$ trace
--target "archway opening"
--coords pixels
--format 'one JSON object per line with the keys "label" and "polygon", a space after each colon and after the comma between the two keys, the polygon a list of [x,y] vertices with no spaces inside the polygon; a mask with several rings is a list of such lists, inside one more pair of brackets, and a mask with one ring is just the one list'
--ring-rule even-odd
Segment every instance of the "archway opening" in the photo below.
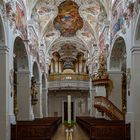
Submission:
{"label": "archway opening", "polygon": [[15,40],[14,44],[13,55],[13,66],[14,72],[13,76],[14,84],[14,113],[18,120],[22,120],[25,116],[22,114],[24,114],[23,109],[24,111],[26,110],[25,107],[27,106],[23,105],[26,103],[23,100],[26,95],[22,91],[21,93],[23,85],[26,86],[24,79],[21,78],[24,77],[25,71],[29,71],[28,60],[28,58],[26,48],[23,41],[20,37],[17,37]]}
{"label": "archway opening", "polygon": [[46,117],[48,116],[48,91],[46,85],[47,87],[46,82],[46,78],[44,73],[42,76],[42,108],[43,116]]}
{"label": "archway opening", "polygon": [[39,73],[38,66],[36,62],[34,62],[33,67],[33,75],[37,83],[38,81],[39,83]]}
{"label": "archway opening", "polygon": [[121,78],[122,85],[121,83],[122,89],[122,111],[125,112],[126,112],[127,99],[126,95],[127,97],[127,92],[126,77],[127,65],[126,61],[127,61],[126,55],[127,57],[126,52],[126,45],[124,39],[121,37],[120,37],[117,39],[116,40],[112,49],[110,60],[110,70],[120,71],[122,73]]}

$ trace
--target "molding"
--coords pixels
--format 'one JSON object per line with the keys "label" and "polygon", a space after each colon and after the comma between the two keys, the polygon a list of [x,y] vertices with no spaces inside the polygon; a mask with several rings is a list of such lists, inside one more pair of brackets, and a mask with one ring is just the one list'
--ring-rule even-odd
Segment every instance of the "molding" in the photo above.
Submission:
{"label": "molding", "polygon": [[16,124],[15,115],[16,114],[10,114],[8,115],[9,117],[11,125],[12,124]]}
{"label": "molding", "polygon": [[131,53],[140,52],[140,45],[138,46],[134,46],[130,49],[131,51]]}
{"label": "molding", "polygon": [[113,70],[115,71],[112,70],[107,72],[109,73],[107,74],[122,74],[124,72],[120,71],[116,70],[117,71]]}
{"label": "molding", "polygon": [[29,70],[25,69],[20,69],[15,73],[20,74],[30,74],[31,72]]}
{"label": "molding", "polygon": [[7,46],[3,45],[1,46],[0,44],[0,53],[3,52],[9,52],[9,48]]}
{"label": "molding", "polygon": [[46,88],[42,88],[43,93],[44,92],[47,92],[49,90]]}

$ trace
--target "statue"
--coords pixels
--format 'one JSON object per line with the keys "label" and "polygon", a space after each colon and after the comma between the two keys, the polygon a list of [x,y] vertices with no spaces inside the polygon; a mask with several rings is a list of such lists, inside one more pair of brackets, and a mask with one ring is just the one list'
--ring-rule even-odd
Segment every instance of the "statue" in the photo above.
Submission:
{"label": "statue", "polygon": [[38,104],[37,103],[38,99],[37,98],[37,94],[36,81],[34,75],[31,79],[31,99],[32,105]]}
{"label": "statue", "polygon": [[99,60],[99,68],[100,70],[104,70],[105,68],[105,60],[103,55],[100,55]]}
{"label": "statue", "polygon": [[126,74],[127,81],[127,85],[128,89],[130,89],[131,77],[131,73],[130,68],[128,68]]}

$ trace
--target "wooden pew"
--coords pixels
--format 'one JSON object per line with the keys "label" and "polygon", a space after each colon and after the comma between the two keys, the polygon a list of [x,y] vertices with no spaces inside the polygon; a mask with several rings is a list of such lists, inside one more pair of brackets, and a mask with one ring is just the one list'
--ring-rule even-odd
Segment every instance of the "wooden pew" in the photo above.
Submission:
{"label": "wooden pew", "polygon": [[114,121],[107,120],[100,118],[102,119],[98,119],[93,117],[77,117],[76,120],[77,118],[77,123],[86,131],[89,136],[90,140],[130,140],[130,125],[126,125],[124,121],[118,121],[120,120],[116,121],[112,120]]}
{"label": "wooden pew", "polygon": [[[17,136],[17,140],[51,140],[54,134],[61,123],[62,122],[62,118],[60,117],[52,117],[54,118],[49,117],[47,118],[40,119],[36,119],[33,121],[19,121],[17,122],[17,126],[13,125],[11,127],[12,130],[10,131],[12,132],[11,135],[11,140],[16,140],[16,138]],[[16,135],[16,131],[17,129],[17,133]]]}

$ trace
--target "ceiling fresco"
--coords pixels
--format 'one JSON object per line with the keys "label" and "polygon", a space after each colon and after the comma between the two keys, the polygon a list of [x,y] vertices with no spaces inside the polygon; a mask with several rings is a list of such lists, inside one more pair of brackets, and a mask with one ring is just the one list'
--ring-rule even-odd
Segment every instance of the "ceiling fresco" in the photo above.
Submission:
{"label": "ceiling fresco", "polygon": [[61,59],[68,59],[66,58],[76,59],[76,58],[78,51],[75,46],[72,45],[74,44],[69,44],[67,43],[63,45],[59,51],[58,51],[61,57]]}
{"label": "ceiling fresco", "polygon": [[77,4],[75,2],[71,1],[65,1],[59,5],[58,10],[59,11],[57,16],[54,20],[54,28],[55,26],[56,30],[59,30],[62,36],[70,37],[75,35],[77,31],[78,30],[82,28],[83,26],[83,19],[80,17],[79,12],[78,8],[79,10],[79,8]]}
{"label": "ceiling fresco", "polygon": [[[75,58],[75,54],[77,54],[77,52],[83,52],[84,55],[87,55],[87,53],[90,53],[91,58],[94,54],[94,46],[96,45],[102,30],[102,26],[104,22],[106,23],[107,16],[109,15],[108,12],[109,11],[111,7],[110,5],[112,0],[25,0],[26,2],[26,6],[30,9],[27,11],[31,17],[27,17],[30,18],[28,19],[33,21],[33,26],[39,39],[39,44],[43,44],[46,48],[47,53],[51,56],[54,52],[59,52],[62,59],[67,58],[69,58],[64,56],[70,56],[69,59],[71,59]],[[72,52],[71,53],[70,49],[76,51]],[[92,58],[90,65],[93,61]]]}
{"label": "ceiling fresco", "polygon": [[[105,4],[106,0],[99,1],[95,0],[34,0],[35,1],[33,5],[34,5],[32,9],[31,17],[34,22],[34,27],[39,31],[37,34],[41,41],[43,37],[44,38],[45,38],[47,44],[45,46],[50,49],[51,43],[52,45],[54,41],[60,37],[64,37],[64,41],[68,38],[75,37],[74,40],[79,39],[87,44],[92,46],[92,40],[96,40],[97,41],[99,33],[99,26],[98,17],[101,11],[104,11],[103,4]],[[101,24],[104,21],[102,20]],[[32,0],[29,0],[32,1],[33,4],[33,0]],[[102,14],[105,15],[107,14]],[[50,29],[51,26],[51,31]]]}

